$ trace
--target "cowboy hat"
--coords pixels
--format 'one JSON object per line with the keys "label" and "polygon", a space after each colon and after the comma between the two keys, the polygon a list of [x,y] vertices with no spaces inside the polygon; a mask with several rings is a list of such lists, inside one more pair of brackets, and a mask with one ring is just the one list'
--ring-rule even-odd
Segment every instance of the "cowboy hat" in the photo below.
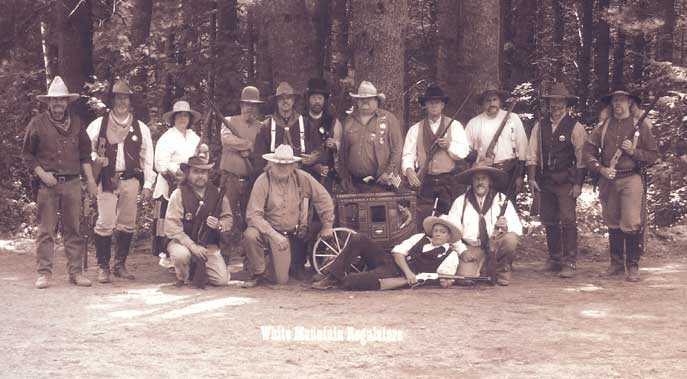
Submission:
{"label": "cowboy hat", "polygon": [[264,101],[260,100],[260,94],[259,89],[253,86],[247,86],[243,88],[241,95],[240,102],[260,104],[264,103]]}
{"label": "cowboy hat", "polygon": [[349,95],[354,98],[371,98],[376,97],[378,100],[383,101],[386,99],[385,95],[382,93],[377,91],[376,87],[372,83],[368,81],[362,81],[358,88],[358,92],[356,93],[349,92]]}
{"label": "cowboy hat", "polygon": [[550,93],[542,95],[541,97],[547,99],[566,99],[569,101],[578,99],[578,97],[571,94],[563,82],[558,82],[553,84],[551,88]]}
{"label": "cowboy hat", "polygon": [[449,97],[445,95],[442,89],[438,85],[434,84],[430,84],[427,88],[424,94],[418,98],[418,102],[424,107],[426,100],[442,100],[445,104],[449,102]]}
{"label": "cowboy hat", "polygon": [[484,91],[480,93],[476,100],[478,104],[482,104],[486,98],[487,97],[494,94],[499,96],[502,101],[504,101],[510,93],[507,91],[500,89],[499,89],[494,86],[490,85]]}
{"label": "cowboy hat", "polygon": [[313,94],[321,94],[326,97],[330,95],[330,91],[329,90],[327,81],[323,78],[312,78],[308,80],[306,92],[306,97],[307,97]]}
{"label": "cowboy hat", "polygon": [[614,88],[610,93],[602,97],[601,100],[604,104],[610,104],[613,96],[620,94],[625,95],[629,97],[635,101],[638,105],[641,104],[642,100],[639,96],[634,94],[628,90],[623,86],[619,86]]}
{"label": "cowboy hat", "polygon": [[274,153],[269,153],[261,155],[267,161],[279,164],[290,164],[298,162],[303,159],[300,157],[294,156],[292,147],[290,145],[282,144],[276,148]]}
{"label": "cowboy hat", "polygon": [[195,121],[199,119],[201,115],[200,112],[195,111],[190,108],[190,104],[186,101],[179,101],[175,102],[171,111],[164,113],[162,117],[164,121],[170,125],[173,125],[174,114],[181,112],[187,112],[192,116],[191,125]]}
{"label": "cowboy hat", "polygon": [[467,185],[472,185],[472,180],[475,174],[482,173],[486,174],[490,176],[492,180],[492,187],[496,189],[504,188],[507,180],[507,174],[503,170],[490,166],[486,165],[482,163],[477,163],[475,166],[458,174],[455,179],[457,183]]}
{"label": "cowboy hat", "polygon": [[130,89],[127,82],[123,80],[118,80],[113,84],[112,91],[113,94],[117,94],[132,95],[133,93]]}
{"label": "cowboy hat", "polygon": [[277,98],[281,96],[296,96],[298,95],[294,90],[292,86],[287,82],[280,82],[277,87],[275,94],[273,97]]}
{"label": "cowboy hat", "polygon": [[462,233],[461,228],[452,221],[451,221],[447,215],[441,215],[437,217],[435,216],[429,216],[423,220],[423,229],[426,234],[431,236],[434,225],[439,224],[443,225],[449,229],[450,235],[449,243],[453,243],[456,242],[462,238]]}
{"label": "cowboy hat", "polygon": [[49,87],[47,94],[43,95],[37,95],[36,99],[46,104],[49,100],[49,98],[56,98],[65,97],[69,98],[69,102],[72,102],[78,99],[80,95],[76,93],[70,93],[66,85],[60,76],[55,76]]}
{"label": "cowboy hat", "polygon": [[209,147],[205,144],[200,144],[197,151],[196,155],[190,157],[186,163],[180,163],[180,169],[185,172],[191,167],[203,170],[210,170],[214,166],[214,162],[209,162]]}

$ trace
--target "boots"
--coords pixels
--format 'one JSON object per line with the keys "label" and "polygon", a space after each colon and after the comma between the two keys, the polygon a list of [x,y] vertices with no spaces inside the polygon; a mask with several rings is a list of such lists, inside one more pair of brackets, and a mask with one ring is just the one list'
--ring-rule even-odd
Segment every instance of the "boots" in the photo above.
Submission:
{"label": "boots", "polygon": [[99,271],[97,281],[100,283],[111,283],[110,274],[110,270],[109,263],[111,255],[111,246],[112,236],[103,236],[95,234],[94,240],[95,240],[97,263],[99,267]]}
{"label": "boots", "polygon": [[546,226],[546,234],[547,246],[549,254],[544,270],[546,271],[557,272],[561,270],[561,243],[560,239],[561,235],[561,230],[560,226],[557,225],[553,226]]}
{"label": "boots", "polygon": [[127,271],[125,264],[129,251],[133,236],[133,233],[119,231],[117,239],[117,248],[115,256],[115,262],[113,274],[117,277],[130,280],[134,280],[135,276]]}
{"label": "boots", "polygon": [[89,287],[92,285],[90,280],[80,273],[70,275],[69,278],[70,283],[83,287]]}
{"label": "boots", "polygon": [[630,282],[640,282],[639,269],[640,252],[639,247],[639,239],[641,236],[637,233],[625,233],[626,249],[626,263],[628,272],[626,280]]}
{"label": "boots", "polygon": [[576,265],[577,249],[577,234],[576,225],[571,226],[563,226],[562,229],[563,262],[564,262],[562,269],[558,276],[564,278],[570,278],[574,277]]}
{"label": "boots", "polygon": [[624,265],[623,258],[625,235],[620,229],[609,229],[609,240],[610,256],[611,260],[609,268],[605,272],[600,275],[603,276],[614,276],[623,274],[625,270]]}

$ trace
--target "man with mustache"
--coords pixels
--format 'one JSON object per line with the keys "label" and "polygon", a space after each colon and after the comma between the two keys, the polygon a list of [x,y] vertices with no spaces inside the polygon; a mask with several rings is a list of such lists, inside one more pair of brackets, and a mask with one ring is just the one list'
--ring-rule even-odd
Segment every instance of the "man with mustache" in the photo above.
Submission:
{"label": "man with mustache", "polygon": [[[508,112],[501,108],[504,98],[508,92],[491,87],[480,94],[477,100],[483,111],[469,121],[465,130],[471,149],[471,156],[474,156],[477,162],[484,162],[489,165],[493,165],[505,171],[509,177],[508,183],[514,183],[507,194],[510,200],[514,201],[523,184],[523,175],[527,153],[528,139],[518,114],[511,113],[502,132],[496,141],[492,157],[486,157],[487,150],[492,141],[496,136],[496,132]],[[498,188],[502,191],[506,191],[506,188]]]}
{"label": "man with mustache", "polygon": [[540,219],[545,228],[549,256],[545,270],[556,272],[563,278],[573,278],[576,266],[577,244],[576,199],[580,194],[586,171],[582,156],[582,150],[587,136],[583,125],[568,113],[568,107],[578,98],[571,95],[563,83],[555,83],[549,94],[543,95],[541,101],[548,100],[549,115],[542,117],[542,123],[537,122],[532,131],[528,148],[527,162],[529,185],[532,190],[540,192]]}
{"label": "man with mustache", "polygon": [[134,281],[135,276],[128,271],[125,264],[128,256],[136,224],[138,194],[142,187],[142,201],[150,201],[152,197],[152,189],[156,176],[153,170],[154,162],[154,149],[149,129],[144,123],[136,119],[131,110],[131,97],[133,93],[126,82],[119,80],[114,83],[112,90],[113,102],[111,111],[93,121],[87,129],[93,148],[93,159],[96,165],[103,168],[96,180],[100,184],[97,198],[98,216],[94,230],[97,261],[99,268],[98,283],[111,283],[110,267],[112,236],[117,230],[117,247],[114,260],[114,276]]}
{"label": "man with mustache", "polygon": [[32,118],[26,130],[23,146],[22,157],[30,172],[37,177],[38,187],[36,196],[37,208],[38,233],[36,237],[36,258],[38,277],[35,283],[35,288],[42,289],[49,287],[52,274],[55,235],[59,211],[61,218],[63,240],[70,282],[78,286],[91,286],[91,282],[82,274],[83,244],[79,223],[82,210],[80,173],[82,169],[87,181],[87,188],[90,196],[95,197],[97,188],[92,172],[91,161],[91,144],[82,122],[79,116],[69,111],[69,104],[79,98],[78,94],[69,92],[61,77],[56,76],[50,84],[47,95],[38,95],[37,100],[48,104],[48,110]]}
{"label": "man with mustache", "polygon": [[623,88],[617,88],[600,100],[607,105],[597,126],[588,137],[583,149],[583,154],[586,165],[591,172],[600,175],[598,185],[604,223],[608,226],[610,258],[610,266],[603,275],[610,276],[623,275],[627,269],[626,281],[639,282],[640,241],[642,228],[642,207],[646,206],[646,196],[641,170],[643,166],[654,163],[658,158],[658,148],[648,119],[636,127],[642,112],[639,108],[642,99]]}
{"label": "man with mustache", "polygon": [[[505,194],[499,192],[494,189],[504,185],[507,176],[502,170],[481,164],[463,172],[457,176],[456,182],[470,186],[466,193],[457,198],[453,204],[448,214],[450,220],[460,226],[463,232],[462,241],[466,248],[460,255],[460,263],[458,267],[457,275],[466,276],[488,275],[487,268],[495,264],[488,261],[491,257],[490,251],[495,251],[496,283],[502,286],[509,285],[511,278],[512,262],[522,234],[522,226],[514,206]],[[458,284],[470,285],[471,281],[463,281]]]}

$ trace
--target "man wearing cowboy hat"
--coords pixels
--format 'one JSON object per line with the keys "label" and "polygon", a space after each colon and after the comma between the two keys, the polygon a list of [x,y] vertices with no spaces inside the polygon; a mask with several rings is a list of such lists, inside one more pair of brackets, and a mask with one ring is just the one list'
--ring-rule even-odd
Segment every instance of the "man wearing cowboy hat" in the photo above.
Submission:
{"label": "man wearing cowboy hat", "polygon": [[[459,261],[458,253],[454,249],[452,245],[461,239],[460,227],[443,214],[441,217],[430,216],[424,219],[423,224],[424,233],[415,234],[393,248],[390,254],[378,245],[368,237],[361,234],[353,235],[347,245],[328,267],[325,278],[313,284],[314,289],[328,289],[338,286],[346,290],[383,290],[397,288],[417,283],[416,275],[420,273],[436,273],[455,276]],[[361,259],[367,268],[365,272],[355,273],[349,272],[353,259]],[[442,279],[440,283],[443,287],[447,287],[453,282]]]}
{"label": "man wearing cowboy hat", "polygon": [[111,283],[110,272],[111,246],[113,231],[117,230],[117,246],[114,263],[114,276],[130,280],[136,279],[125,267],[136,225],[137,203],[138,192],[142,186],[142,200],[149,201],[152,197],[152,187],[155,181],[153,145],[149,129],[144,123],[136,119],[130,108],[131,92],[126,82],[119,80],[114,83],[112,92],[114,97],[112,110],[92,122],[87,130],[92,143],[94,165],[103,168],[95,180],[100,184],[97,198],[98,216],[94,230],[95,236],[96,254],[99,267],[98,282],[103,283]]}
{"label": "man wearing cowboy hat", "polygon": [[617,88],[600,100],[606,105],[605,114],[587,139],[583,149],[583,154],[586,165],[590,172],[600,175],[598,186],[604,221],[608,227],[611,263],[604,275],[609,276],[622,275],[627,267],[627,280],[634,282],[639,281],[640,242],[642,225],[642,208],[645,204],[644,182],[640,173],[643,166],[654,163],[658,158],[658,148],[652,132],[650,122],[646,118],[641,125],[637,125],[642,112],[639,108],[642,99],[623,88]]}
{"label": "man wearing cowboy hat", "polygon": [[[507,176],[502,170],[482,164],[478,165],[458,175],[457,182],[470,186],[467,192],[456,199],[451,208],[448,215],[451,220],[460,226],[463,233],[462,242],[468,248],[460,254],[460,264],[458,268],[458,275],[467,276],[476,276],[481,272],[485,272],[489,266],[495,266],[497,284],[504,286],[510,284],[512,263],[522,232],[522,226],[514,206],[505,194],[498,192],[495,188],[502,187],[507,180]],[[488,262],[491,256],[490,251],[496,256],[496,262]]]}
{"label": "man wearing cowboy hat", "polygon": [[[177,286],[182,286],[189,279],[191,260],[192,256],[205,262],[208,280],[210,284],[217,286],[223,286],[227,285],[229,275],[227,270],[227,266],[219,250],[220,232],[232,229],[232,212],[230,204],[226,197],[219,198],[220,192],[217,187],[209,183],[209,170],[215,165],[207,159],[207,151],[200,151],[198,155],[189,158],[187,163],[182,163],[181,168],[186,176],[170,197],[165,223],[165,233],[170,241],[167,247],[174,265],[177,278]],[[203,228],[209,228],[204,241],[200,235],[204,234]],[[218,205],[221,201],[220,211],[217,212]]]}
{"label": "man wearing cowboy hat", "polygon": [[260,105],[265,102],[261,100],[259,89],[253,86],[246,86],[242,91],[240,101],[240,115],[226,117],[226,119],[239,134],[234,134],[229,128],[223,125],[221,130],[222,152],[220,167],[222,171],[222,181],[226,189],[226,195],[234,211],[234,227],[231,234],[223,234],[228,240],[223,239],[222,247],[225,251],[227,246],[238,246],[242,234],[245,228],[245,215],[250,189],[251,180],[254,174],[251,160],[257,135],[262,123],[258,120]]}
{"label": "man wearing cowboy hat", "polygon": [[331,115],[328,109],[328,101],[330,94],[326,80],[322,78],[311,78],[308,82],[308,87],[305,94],[306,102],[308,109],[308,114],[305,118],[306,130],[312,130],[318,137],[320,144],[316,149],[319,156],[318,162],[309,167],[303,168],[316,178],[320,178],[320,180],[331,193],[334,174],[334,160],[341,143],[342,127],[338,119],[333,115]]}
{"label": "man wearing cowboy hat", "polygon": [[38,178],[37,203],[38,234],[36,238],[36,253],[37,269],[39,276],[34,285],[38,288],[47,288],[52,275],[55,233],[58,220],[58,211],[61,215],[62,232],[70,282],[79,286],[90,286],[91,282],[82,275],[83,241],[80,231],[81,195],[80,173],[82,169],[87,181],[87,188],[90,196],[96,196],[97,188],[92,171],[90,156],[91,146],[80,117],[68,111],[69,104],[79,98],[78,94],[69,92],[61,77],[55,76],[46,95],[38,95],[36,99],[48,105],[48,110],[32,118],[26,130],[23,146],[22,157],[29,171]]}
{"label": "man wearing cowboy hat", "polygon": [[[269,162],[266,172],[258,177],[252,189],[247,211],[247,228],[244,234],[243,247],[248,259],[248,271],[253,275],[254,281],[250,284],[257,284],[267,276],[278,284],[287,284],[289,277],[290,266],[302,266],[306,259],[305,245],[313,207],[317,213],[322,225],[320,236],[327,239],[333,235],[334,209],[333,201],[324,187],[310,175],[296,167],[302,158],[294,156],[291,145],[279,145],[274,153],[267,153],[262,157]],[[265,261],[265,249],[269,249],[271,256],[271,269],[267,272],[268,266]]]}
{"label": "man wearing cowboy hat", "polygon": [[[419,99],[420,105],[426,109],[427,118],[413,125],[407,133],[403,149],[402,164],[402,170],[412,187],[418,191],[419,202],[418,206],[421,212],[420,221],[432,213],[433,204],[437,198],[437,210],[441,213],[446,213],[457,196],[463,192],[465,188],[458,188],[454,182],[454,173],[458,170],[457,162],[467,157],[470,148],[463,128],[459,121],[451,119],[443,115],[443,110],[448,101],[448,97],[444,95],[443,91],[438,85],[430,85]],[[423,170],[426,164],[426,169],[421,180],[418,176],[418,171]]]}
{"label": "man wearing cowboy hat", "polygon": [[[496,136],[498,130],[507,113],[501,106],[508,92],[491,87],[481,93],[477,100],[482,109],[481,113],[470,120],[466,126],[465,131],[472,150],[477,162],[484,162],[504,170],[509,176],[509,183],[515,183],[507,194],[513,202],[517,194],[521,188],[523,183],[522,176],[524,172],[528,141],[522,122],[517,114],[511,113],[501,134]],[[492,157],[486,157],[488,147],[497,136]],[[506,191],[506,187],[498,190]]]}
{"label": "man wearing cowboy hat", "polygon": [[343,174],[343,181],[347,191],[364,192],[381,192],[388,191],[391,186],[399,187],[400,181],[399,173],[403,146],[403,138],[400,124],[397,118],[390,112],[378,107],[380,103],[385,100],[385,95],[377,91],[374,85],[367,81],[362,81],[359,86],[358,93],[348,93],[355,101],[354,111],[344,120],[341,154],[341,161],[345,162],[347,172]]}
{"label": "man wearing cowboy hat", "polygon": [[584,126],[568,113],[569,106],[578,98],[570,94],[563,83],[554,83],[550,93],[542,96],[542,101],[548,100],[549,115],[541,118],[542,124],[537,122],[532,131],[528,147],[527,162],[529,184],[531,189],[540,193],[540,219],[545,228],[549,256],[546,267],[547,271],[559,272],[559,276],[565,278],[573,277],[576,266],[577,244],[576,199],[580,194],[586,171],[582,156],[582,149],[587,137]]}
{"label": "man wearing cowboy hat", "polygon": [[267,164],[267,161],[262,158],[263,154],[275,152],[277,146],[284,144],[290,145],[297,156],[302,157],[301,164],[305,167],[310,167],[319,161],[319,154],[317,149],[321,143],[315,131],[311,130],[305,122],[304,117],[294,110],[295,101],[298,95],[288,82],[280,82],[274,96],[276,100],[277,112],[265,119],[261,128],[256,137],[253,158],[255,165],[255,175],[259,175]]}

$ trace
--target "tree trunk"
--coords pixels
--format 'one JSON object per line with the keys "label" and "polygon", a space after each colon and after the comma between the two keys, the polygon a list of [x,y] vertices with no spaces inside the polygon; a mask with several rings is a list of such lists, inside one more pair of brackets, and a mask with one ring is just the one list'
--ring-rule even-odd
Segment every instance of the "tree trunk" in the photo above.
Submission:
{"label": "tree trunk", "polygon": [[614,49],[613,60],[613,66],[612,87],[617,88],[623,84],[624,62],[626,39],[626,33],[620,27],[617,31],[617,35],[616,42]]}
{"label": "tree trunk", "polygon": [[52,52],[50,48],[49,39],[50,32],[48,23],[41,17],[40,25],[41,37],[41,42],[46,81],[46,90],[49,86],[50,82],[54,75],[54,70],[52,66]]}
{"label": "tree trunk", "polygon": [[437,63],[437,76],[439,82],[452,100],[447,107],[447,114],[452,115],[466,96],[472,91],[473,100],[468,102],[457,118],[464,122],[479,112],[475,100],[478,94],[490,85],[500,87],[500,73],[499,56],[501,52],[500,23],[501,12],[498,0],[468,0],[457,2],[446,0],[439,0],[437,6],[439,38],[439,45]]}
{"label": "tree trunk", "polygon": [[[137,48],[148,43],[149,38],[153,8],[153,0],[136,0],[133,4],[132,20],[131,24],[130,35],[131,43],[133,48]],[[137,99],[132,105],[137,118],[145,123],[149,123],[150,118],[146,96],[148,92],[148,87],[147,82],[148,74],[146,62],[144,62],[136,67],[135,72],[131,78],[131,86],[136,95]]]}
{"label": "tree trunk", "polygon": [[[56,4],[58,41],[58,73],[63,79],[71,92],[83,93],[85,84],[94,71],[92,55],[93,47],[92,41],[93,37],[93,32],[91,16],[91,0],[58,0]],[[73,110],[86,122],[90,122],[93,117],[84,100],[80,100],[72,104]]]}
{"label": "tree trunk", "polygon": [[564,23],[565,23],[563,4],[561,0],[552,0],[553,16],[554,25],[553,28],[553,50],[555,59],[554,66],[554,77],[559,81],[563,79],[564,64],[563,39],[565,31]]}
{"label": "tree trunk", "polygon": [[[633,83],[638,84],[642,82],[645,62],[645,58],[646,40],[643,31],[638,31],[632,37],[632,74],[631,76]],[[647,0],[639,0],[638,4],[641,14],[645,14],[647,10]]]}
{"label": "tree trunk", "polygon": [[534,74],[532,61],[535,59],[535,46],[537,2],[530,0],[511,0],[511,8],[506,8],[505,16],[510,14],[510,27],[506,31],[510,29],[505,38],[507,57],[508,73],[506,73],[504,85],[509,88],[524,82],[531,81]]}
{"label": "tree trunk", "polygon": [[676,21],[675,0],[659,0],[657,5],[660,9],[660,13],[664,21],[664,25],[659,30],[656,48],[656,61],[666,61],[673,62],[673,34],[675,27]]}
{"label": "tree trunk", "polygon": [[[596,71],[597,77],[596,97],[597,99],[605,95],[609,92],[609,61],[610,29],[608,24],[602,16],[598,21],[596,31],[597,39],[596,43],[597,47]],[[601,15],[605,15],[609,6],[609,0],[599,0],[599,12]]]}
{"label": "tree trunk", "polygon": [[218,3],[216,54],[216,59],[214,60],[215,72],[219,74],[215,76],[215,95],[217,103],[226,115],[234,115],[240,112],[238,101],[242,85],[242,80],[240,66],[241,51],[239,37],[239,23],[237,11],[237,0],[219,0]]}
{"label": "tree trunk", "polygon": [[337,80],[346,77],[347,71],[347,66],[350,56],[348,46],[349,17],[347,5],[347,0],[331,0],[332,7],[331,12],[331,22],[330,53],[328,56],[330,57],[329,69],[334,80]]}
{"label": "tree trunk", "polygon": [[580,61],[579,65],[580,77],[579,87],[577,91],[580,97],[580,103],[581,109],[588,110],[587,103],[589,97],[590,89],[591,63],[591,53],[593,37],[593,0],[582,0],[582,36],[580,54]]}

